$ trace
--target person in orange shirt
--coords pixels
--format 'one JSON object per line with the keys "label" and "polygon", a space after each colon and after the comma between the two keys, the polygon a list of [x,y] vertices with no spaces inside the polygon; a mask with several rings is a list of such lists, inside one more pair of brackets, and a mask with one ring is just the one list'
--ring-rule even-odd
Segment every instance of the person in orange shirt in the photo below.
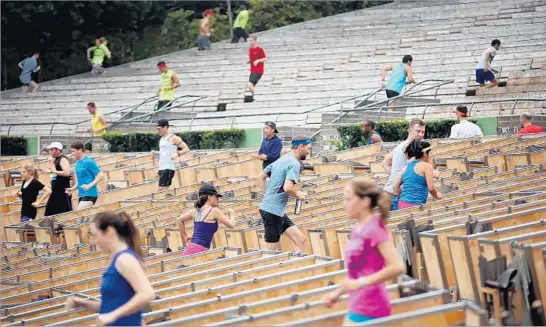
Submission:
{"label": "person in orange shirt", "polygon": [[522,128],[520,129],[518,133],[521,134],[527,134],[544,133],[544,132],[543,128],[537,125],[532,124],[532,116],[529,114],[525,114],[521,115],[520,120]]}

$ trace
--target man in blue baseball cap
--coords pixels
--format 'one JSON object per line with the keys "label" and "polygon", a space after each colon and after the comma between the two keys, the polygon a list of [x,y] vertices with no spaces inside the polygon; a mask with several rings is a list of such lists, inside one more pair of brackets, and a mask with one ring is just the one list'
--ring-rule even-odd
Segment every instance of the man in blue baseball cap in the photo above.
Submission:
{"label": "man in blue baseball cap", "polygon": [[[305,199],[306,193],[296,189],[295,185],[299,183],[299,177],[301,170],[301,160],[305,160],[310,153],[310,149],[311,139],[304,137],[297,137],[292,140],[292,151],[265,168],[258,180],[258,185],[262,192],[265,188],[265,194],[260,205],[260,214],[263,220],[265,232],[264,238],[269,250],[281,250],[279,241],[282,234],[286,233],[295,246],[294,251],[303,252],[306,239],[302,232],[299,230],[285,213],[289,195],[299,200]],[[269,181],[266,188],[266,181],[269,176]]]}

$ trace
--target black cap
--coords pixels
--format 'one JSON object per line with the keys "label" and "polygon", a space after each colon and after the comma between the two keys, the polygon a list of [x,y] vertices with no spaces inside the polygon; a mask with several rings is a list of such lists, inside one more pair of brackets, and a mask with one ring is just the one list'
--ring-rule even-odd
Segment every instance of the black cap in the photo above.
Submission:
{"label": "black cap", "polygon": [[268,126],[274,129],[274,133],[276,133],[277,135],[278,131],[276,128],[276,124],[274,122],[270,121],[266,121],[264,125],[267,126]]}
{"label": "black cap", "polygon": [[204,183],[199,190],[198,193],[199,196],[206,195],[217,195],[218,197],[222,197],[223,195],[218,192],[216,188],[212,185],[208,183]]}
{"label": "black cap", "polygon": [[157,126],[163,127],[168,126],[166,127],[170,126],[169,123],[170,122],[166,119],[159,119],[157,123]]}

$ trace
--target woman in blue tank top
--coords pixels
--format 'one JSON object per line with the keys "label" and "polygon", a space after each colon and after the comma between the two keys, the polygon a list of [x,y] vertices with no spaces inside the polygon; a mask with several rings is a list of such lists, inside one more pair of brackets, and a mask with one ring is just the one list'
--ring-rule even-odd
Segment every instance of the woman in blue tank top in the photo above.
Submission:
{"label": "woman in blue tank top", "polygon": [[431,163],[433,157],[430,155],[431,147],[429,142],[421,140],[413,140],[407,147],[405,151],[406,156],[410,161],[397,178],[394,183],[394,192],[401,195],[398,204],[400,209],[426,204],[429,192],[435,199],[442,199],[443,195],[436,189],[433,179],[433,173],[434,169]]}
{"label": "woman in blue tank top", "polygon": [[[236,219],[233,209],[228,209],[228,217],[218,208],[219,200],[222,196],[212,184],[205,183],[198,192],[199,199],[195,202],[195,209],[182,214],[179,218],[179,229],[183,238],[186,240],[187,245],[183,255],[191,255],[209,250],[214,236],[218,229],[218,222],[220,222],[229,228],[234,228]],[[185,221],[194,220],[193,236],[188,237],[185,227]]]}
{"label": "woman in blue tank top", "polygon": [[95,244],[108,253],[113,253],[113,259],[103,275],[101,286],[101,300],[87,300],[76,297],[70,297],[66,303],[66,308],[84,307],[89,310],[100,313],[97,319],[98,325],[113,326],[142,326],[142,309],[155,299],[154,291],[145,273],[140,261],[142,258],[139,234],[129,216],[125,212],[119,213],[108,211],[97,214],[89,229]]}

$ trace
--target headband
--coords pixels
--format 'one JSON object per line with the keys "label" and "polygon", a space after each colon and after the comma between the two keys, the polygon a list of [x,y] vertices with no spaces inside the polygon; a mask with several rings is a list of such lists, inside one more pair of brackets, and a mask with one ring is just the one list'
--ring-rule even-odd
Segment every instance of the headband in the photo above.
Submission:
{"label": "headband", "polygon": [[457,109],[456,108],[456,112],[460,114],[461,116],[466,117],[467,117],[468,114],[464,112],[460,111]]}
{"label": "headband", "polygon": [[423,154],[424,153],[431,150],[432,148],[432,146],[429,146],[429,147],[422,149]]}
{"label": "headband", "polygon": [[166,67],[166,64],[158,64],[157,67],[160,68]]}
{"label": "headband", "polygon": [[312,143],[312,140],[308,138],[300,140],[295,140],[291,142],[291,145],[294,147],[296,147],[300,145],[307,145]]}

